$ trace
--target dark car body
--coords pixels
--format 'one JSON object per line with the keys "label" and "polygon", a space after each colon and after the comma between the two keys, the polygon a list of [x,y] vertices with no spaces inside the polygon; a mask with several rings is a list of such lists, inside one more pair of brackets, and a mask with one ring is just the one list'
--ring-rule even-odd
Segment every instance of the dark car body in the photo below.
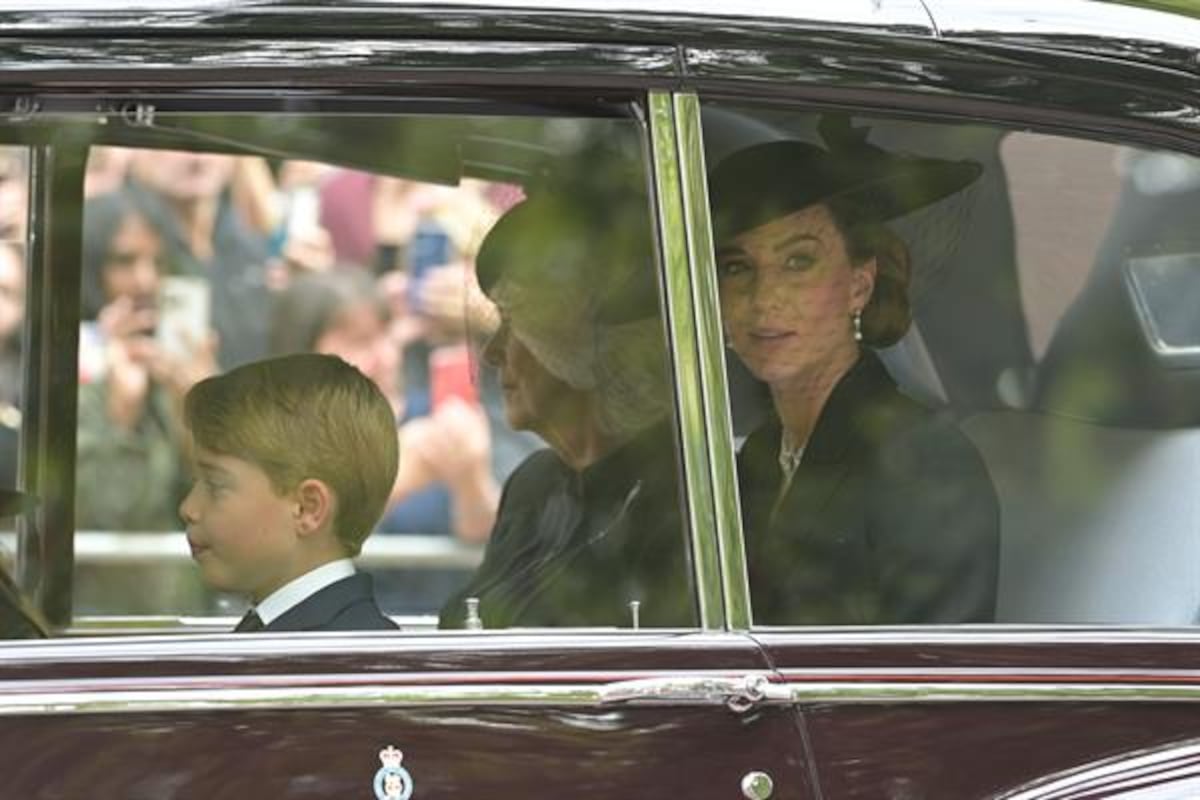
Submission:
{"label": "dark car body", "polygon": [[699,98],[870,110],[1070,132],[1200,155],[1200,16],[1087,0],[1062,3],[855,2],[746,3],[695,11],[680,1],[628,4],[538,3],[277,2],[162,4],[150,8],[24,3],[0,11],[0,95],[10,134],[33,147],[31,271],[22,485],[43,503],[21,531],[20,582],[56,626],[71,624],[78,267],[79,154],[37,127],[59,110],[89,109],[99,97],[136,116],[139,104],[190,107],[290,96],[352,101],[402,89],[414,97],[469,94],[511,101],[628,98],[644,106],[671,325],[700,624],[695,630],[555,630],[276,635],[89,635],[0,644],[0,797],[121,798],[370,797],[385,747],[398,747],[417,797],[756,797],[755,772],[768,774],[776,798],[1152,797],[1195,788],[1194,742],[1200,738],[1200,636],[1187,626],[1122,624],[757,628],[751,622],[715,290],[705,268],[709,248]]}

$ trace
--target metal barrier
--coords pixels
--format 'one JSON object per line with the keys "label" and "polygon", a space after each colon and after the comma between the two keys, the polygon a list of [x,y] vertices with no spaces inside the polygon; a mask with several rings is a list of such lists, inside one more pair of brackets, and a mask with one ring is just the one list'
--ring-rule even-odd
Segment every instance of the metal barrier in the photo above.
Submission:
{"label": "metal barrier", "polygon": [[[221,617],[240,616],[245,606],[245,598],[215,592],[204,586],[192,559],[185,534],[181,531],[147,532],[79,531],[75,534],[74,599],[75,622],[70,633],[132,631],[143,628],[185,630],[223,629],[225,621]],[[376,593],[382,608],[409,628],[435,627],[438,609],[456,586],[464,583],[482,560],[483,547],[467,545],[445,536],[413,534],[375,535],[367,540],[356,564],[375,576]],[[0,531],[0,563],[16,553],[16,533]]]}
{"label": "metal barrier", "polygon": [[[377,534],[368,538],[356,562],[365,569],[414,568],[451,568],[474,570],[482,560],[482,546],[467,545],[447,536],[419,534]],[[134,532],[80,531],[75,534],[75,564],[109,565],[150,562],[164,564],[191,563],[191,553],[184,533],[180,531],[164,532]],[[9,552],[15,552],[15,533],[0,533],[0,541]]]}

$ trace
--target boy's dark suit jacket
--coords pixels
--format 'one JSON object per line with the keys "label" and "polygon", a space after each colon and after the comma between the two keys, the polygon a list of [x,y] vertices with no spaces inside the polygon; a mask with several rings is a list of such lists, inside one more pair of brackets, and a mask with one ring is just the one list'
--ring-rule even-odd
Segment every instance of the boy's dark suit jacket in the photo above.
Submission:
{"label": "boy's dark suit jacket", "polygon": [[865,349],[857,364],[837,383],[823,409],[787,491],[780,497],[783,475],[779,462],[781,424],[775,416],[749,436],[737,459],[755,621],[760,624],[866,624],[988,622],[994,617],[999,549],[999,515],[997,499],[986,468],[976,449],[948,417],[929,410],[901,394],[874,353]]}
{"label": "boy's dark suit jacket", "polygon": [[382,613],[375,601],[371,576],[360,572],[335,582],[315,593],[287,611],[265,627],[264,631],[343,631],[366,630],[393,630],[399,627]]}

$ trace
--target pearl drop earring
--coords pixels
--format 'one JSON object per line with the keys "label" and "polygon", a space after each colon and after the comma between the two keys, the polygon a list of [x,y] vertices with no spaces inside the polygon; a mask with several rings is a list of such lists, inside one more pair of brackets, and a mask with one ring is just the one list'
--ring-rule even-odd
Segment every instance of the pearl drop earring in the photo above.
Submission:
{"label": "pearl drop earring", "polygon": [[861,310],[855,311],[852,319],[854,332],[853,334],[855,342],[861,342],[863,337],[861,327]]}

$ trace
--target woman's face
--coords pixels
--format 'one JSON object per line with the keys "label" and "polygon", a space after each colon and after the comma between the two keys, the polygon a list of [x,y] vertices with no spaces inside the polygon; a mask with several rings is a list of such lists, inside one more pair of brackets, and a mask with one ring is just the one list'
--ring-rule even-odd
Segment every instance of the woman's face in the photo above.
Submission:
{"label": "woman's face", "polygon": [[856,345],[851,317],[867,305],[873,287],[875,268],[874,258],[856,267],[851,264],[844,239],[826,205],[815,205],[776,219],[741,234],[718,248],[716,256],[723,324],[732,347],[756,378],[771,384],[821,375],[824,369],[854,352]]}
{"label": "woman's face", "polygon": [[17,333],[23,321],[25,308],[25,264],[17,251],[12,247],[0,245],[0,342],[6,341]]}
{"label": "woman's face", "polygon": [[399,393],[400,350],[389,335],[387,323],[375,302],[364,300],[349,305],[336,314],[328,327],[318,338],[314,346],[316,352],[337,355],[356,367],[376,384],[389,400],[395,402]]}
{"label": "woman's face", "polygon": [[122,222],[110,244],[102,272],[103,291],[108,302],[123,297],[129,298],[136,308],[152,308],[157,304],[162,254],[161,240],[152,228],[141,217],[130,215]]}
{"label": "woman's face", "polygon": [[0,146],[0,238],[18,240],[25,237],[26,219],[28,211],[27,182],[25,168],[16,155],[8,148]]}
{"label": "woman's face", "polygon": [[569,386],[548,370],[519,338],[512,333],[511,323],[503,317],[499,329],[488,342],[483,352],[484,361],[497,369],[503,393],[507,421],[513,430],[529,430],[544,434],[557,418],[572,411],[564,402],[575,393]]}

